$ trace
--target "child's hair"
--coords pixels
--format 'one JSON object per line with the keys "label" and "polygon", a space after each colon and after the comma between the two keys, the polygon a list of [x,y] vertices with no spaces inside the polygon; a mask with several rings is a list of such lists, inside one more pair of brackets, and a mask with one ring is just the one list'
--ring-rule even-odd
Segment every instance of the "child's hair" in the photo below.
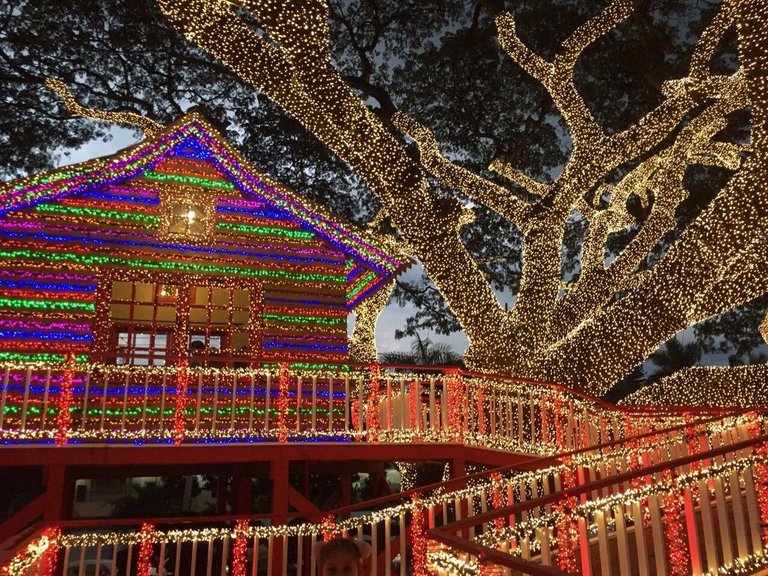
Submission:
{"label": "child's hair", "polygon": [[329,554],[338,551],[342,551],[352,556],[358,563],[362,558],[361,551],[357,544],[354,540],[346,538],[335,538],[326,542],[321,547],[318,556],[319,567],[320,565],[322,567]]}

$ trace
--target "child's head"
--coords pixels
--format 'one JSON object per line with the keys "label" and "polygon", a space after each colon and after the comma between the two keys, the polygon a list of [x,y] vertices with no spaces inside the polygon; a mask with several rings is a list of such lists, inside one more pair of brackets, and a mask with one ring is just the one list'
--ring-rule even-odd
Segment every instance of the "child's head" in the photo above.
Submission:
{"label": "child's head", "polygon": [[324,543],[320,549],[318,559],[320,570],[320,576],[362,576],[362,563],[363,559],[360,548],[356,542],[350,539],[344,538],[337,538]]}

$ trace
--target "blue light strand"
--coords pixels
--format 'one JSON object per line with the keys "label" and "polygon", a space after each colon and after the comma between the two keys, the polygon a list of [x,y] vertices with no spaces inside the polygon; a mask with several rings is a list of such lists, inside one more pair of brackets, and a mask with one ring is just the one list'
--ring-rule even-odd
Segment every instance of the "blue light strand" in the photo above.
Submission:
{"label": "blue light strand", "polygon": [[257,209],[233,206],[226,206],[218,205],[215,209],[217,213],[236,213],[245,214],[254,217],[258,217],[282,220],[293,220],[289,215],[282,211],[266,209]]}
{"label": "blue light strand", "polygon": [[93,292],[97,289],[97,284],[77,284],[63,283],[39,282],[30,280],[16,281],[0,279],[0,288],[15,289],[24,289],[41,290],[71,292]]}
{"label": "blue light strand", "polygon": [[197,245],[189,245],[148,241],[138,241],[115,238],[106,239],[81,236],[75,236],[67,234],[58,235],[45,232],[22,232],[1,231],[0,235],[19,240],[37,239],[52,242],[77,242],[81,244],[88,244],[98,246],[110,246],[115,245],[139,248],[150,248],[224,255],[244,256],[274,261],[283,261],[301,264],[313,264],[318,263],[336,265],[340,262],[338,258],[327,258],[312,256],[300,256],[257,252],[245,250],[236,250]]}
{"label": "blue light strand", "polygon": [[93,340],[93,335],[89,333],[60,332],[56,331],[47,332],[37,331],[0,330],[0,338],[10,339],[17,338],[21,338],[35,340],[70,340],[74,342],[89,342]]}
{"label": "blue light strand", "polygon": [[348,350],[346,345],[335,346],[331,345],[315,344],[303,344],[287,342],[267,341],[268,342],[263,342],[262,347],[266,349],[295,349],[311,351],[324,351],[346,353]]}
{"label": "blue light strand", "polygon": [[80,198],[94,199],[98,199],[117,202],[133,203],[151,205],[158,205],[160,202],[158,197],[152,197],[137,195],[133,195],[113,193],[98,191],[94,191],[83,194]]}
{"label": "blue light strand", "polygon": [[269,296],[265,296],[263,301],[270,303],[285,303],[292,304],[315,305],[321,305],[334,308],[345,309],[347,304],[343,303],[338,303],[321,300],[311,299],[302,299],[284,298]]}

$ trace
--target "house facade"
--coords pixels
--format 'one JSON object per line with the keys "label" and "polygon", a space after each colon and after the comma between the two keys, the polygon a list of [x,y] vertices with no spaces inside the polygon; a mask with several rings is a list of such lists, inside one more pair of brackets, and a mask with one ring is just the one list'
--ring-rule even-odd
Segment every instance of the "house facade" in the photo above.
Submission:
{"label": "house facade", "polygon": [[393,278],[407,263],[389,254],[375,239],[257,171],[199,114],[193,111],[160,133],[116,154],[4,184],[0,190],[0,361],[57,362],[74,355],[77,360],[114,364],[243,367],[276,360],[313,366],[347,361],[347,313]]}

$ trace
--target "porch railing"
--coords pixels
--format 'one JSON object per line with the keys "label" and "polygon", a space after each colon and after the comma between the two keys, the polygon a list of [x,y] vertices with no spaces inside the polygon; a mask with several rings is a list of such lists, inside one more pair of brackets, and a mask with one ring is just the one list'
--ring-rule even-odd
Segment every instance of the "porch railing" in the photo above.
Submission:
{"label": "porch railing", "polygon": [[[588,552],[576,540],[568,551],[580,560],[586,554],[603,562],[619,554],[627,554],[633,519],[644,524],[649,544],[663,525],[658,506],[645,508],[644,499],[664,496],[673,485],[665,475],[666,470],[692,475],[694,484],[713,490],[712,510],[736,511],[736,487],[744,483],[742,517],[749,521],[731,548],[734,562],[740,553],[744,534],[748,555],[756,551],[753,479],[762,457],[755,448],[768,440],[765,436],[754,438],[764,423],[761,415],[753,413],[708,418],[695,423],[623,438],[606,445],[580,449],[534,462],[520,469],[502,468],[421,488],[385,499],[327,512],[325,521],[271,527],[261,516],[188,520],[136,520],[66,521],[48,529],[60,531],[48,555],[37,546],[29,546],[29,571],[8,572],[16,576],[29,576],[54,555],[58,573],[85,575],[96,566],[111,576],[147,573],[213,575],[225,574],[316,575],[316,547],[325,534],[345,534],[371,544],[370,574],[374,576],[405,576],[409,566],[431,562],[433,568],[444,573],[460,573],[458,566],[478,568],[477,553],[495,560],[502,566],[532,574],[565,574],[553,565],[563,549],[558,538],[569,529],[563,522],[563,502],[577,497],[577,505],[572,506],[579,537],[584,536]],[[420,559],[418,542],[429,536],[444,544]],[[570,488],[574,470],[583,486]],[[641,494],[638,501],[623,502],[628,494]],[[641,562],[640,557],[626,556],[622,562]],[[625,574],[612,566],[607,574]],[[705,532],[710,525],[700,511]]]}
{"label": "porch railing", "polygon": [[617,408],[550,383],[530,381],[449,369],[403,372],[401,367],[380,366],[314,370],[290,368],[285,363],[256,369],[219,369],[207,367],[124,366],[71,362],[67,365],[0,364],[0,440],[4,443],[77,443],[132,442],[136,443],[253,442],[298,441],[305,439],[332,441],[458,441],[523,453],[545,455],[620,439],[631,426],[633,432],[682,423],[685,415],[680,411],[650,411],[640,416],[631,410]]}
{"label": "porch railing", "polygon": [[637,465],[620,470],[619,474],[601,474],[602,463],[571,460],[561,474],[561,490],[524,502],[511,502],[431,530],[428,535],[438,543],[431,550],[430,563],[439,575],[479,572],[503,574],[558,575],[655,575],[752,574],[768,565],[768,553],[765,525],[768,518],[768,435],[763,435],[765,420],[723,428],[703,442],[690,440],[670,450],[674,458],[656,458],[657,447],[649,447]]}

